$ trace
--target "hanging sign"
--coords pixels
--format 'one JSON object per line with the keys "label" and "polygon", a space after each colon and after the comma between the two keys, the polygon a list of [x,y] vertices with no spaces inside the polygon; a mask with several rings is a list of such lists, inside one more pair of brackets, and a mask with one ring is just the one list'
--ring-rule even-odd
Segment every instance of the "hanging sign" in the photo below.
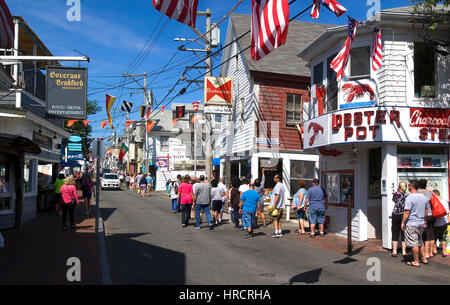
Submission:
{"label": "hanging sign", "polygon": [[233,96],[233,78],[217,77],[205,77],[204,92],[204,114],[224,114],[231,115],[233,106],[232,102]]}
{"label": "hanging sign", "polygon": [[362,107],[366,107],[375,105],[378,98],[376,82],[372,79],[362,79],[357,81],[343,82],[340,87],[339,102],[339,109],[344,109]]}
{"label": "hanging sign", "polygon": [[54,117],[70,119],[86,119],[87,114],[86,110],[87,92],[87,68],[55,67],[47,67],[46,82],[46,90],[47,112],[49,116]]}

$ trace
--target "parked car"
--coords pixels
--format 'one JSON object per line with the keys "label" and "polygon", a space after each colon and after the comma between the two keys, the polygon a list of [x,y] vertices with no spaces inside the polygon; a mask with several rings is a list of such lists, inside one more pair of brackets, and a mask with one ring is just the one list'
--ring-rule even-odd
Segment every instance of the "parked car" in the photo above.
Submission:
{"label": "parked car", "polygon": [[101,181],[101,188],[102,190],[106,189],[110,189],[121,190],[121,185],[118,174],[110,173],[105,173],[102,178]]}

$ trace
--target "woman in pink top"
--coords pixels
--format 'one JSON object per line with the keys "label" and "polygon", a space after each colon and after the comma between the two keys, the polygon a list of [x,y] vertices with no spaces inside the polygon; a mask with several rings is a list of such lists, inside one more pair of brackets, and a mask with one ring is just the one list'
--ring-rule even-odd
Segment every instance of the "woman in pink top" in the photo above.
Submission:
{"label": "woman in pink top", "polygon": [[[62,218],[63,230],[67,230],[66,226],[67,212],[69,212],[70,222],[72,229],[76,228],[74,221],[74,212],[75,206],[79,204],[79,201],[77,193],[75,184],[75,180],[73,176],[70,176],[65,179],[65,185],[61,186],[61,194],[63,203],[62,204],[63,216]],[[72,199],[76,199],[76,204],[72,204]]]}
{"label": "woman in pink top", "polygon": [[185,175],[183,182],[178,189],[178,202],[180,202],[182,211],[181,216],[182,227],[184,227],[188,226],[193,202],[193,188],[191,184],[189,183],[190,179],[189,175]]}

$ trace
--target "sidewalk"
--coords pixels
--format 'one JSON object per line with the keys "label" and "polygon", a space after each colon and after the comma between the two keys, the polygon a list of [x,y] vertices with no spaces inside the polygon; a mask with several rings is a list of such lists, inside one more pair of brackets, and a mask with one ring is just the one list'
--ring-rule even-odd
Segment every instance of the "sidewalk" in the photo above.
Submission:
{"label": "sidewalk", "polygon": [[[62,217],[50,212],[38,213],[35,220],[25,223],[23,230],[12,229],[1,231],[5,241],[5,247],[0,250],[0,285],[64,285],[68,284],[87,285],[102,285],[102,273],[99,247],[95,232],[95,210],[93,209],[89,218],[85,214],[84,202],[80,201],[80,205],[75,210],[75,223],[78,228],[63,231],[61,221]],[[66,277],[66,273],[73,265],[67,267],[66,263],[69,257],[76,257],[80,259],[81,265],[81,282],[69,282]],[[69,216],[67,221],[69,225]]]}

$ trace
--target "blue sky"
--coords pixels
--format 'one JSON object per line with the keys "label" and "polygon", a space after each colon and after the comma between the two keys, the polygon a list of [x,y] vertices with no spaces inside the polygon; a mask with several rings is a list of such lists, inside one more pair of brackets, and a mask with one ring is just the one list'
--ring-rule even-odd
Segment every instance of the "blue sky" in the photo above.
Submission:
{"label": "blue sky", "polygon": [[[186,65],[192,65],[199,59],[189,52],[175,52],[181,43],[172,40],[177,37],[196,38],[195,33],[188,27],[164,16],[153,8],[151,0],[131,0],[127,1],[109,0],[81,0],[81,21],[68,22],[66,15],[71,6],[66,5],[66,0],[6,0],[12,14],[22,16],[53,54],[60,56],[82,56],[74,51],[74,49],[89,56],[91,61],[81,65],[89,68],[89,86],[88,93],[89,99],[97,100],[100,106],[104,109],[106,93],[118,97],[114,108],[120,108],[122,100],[127,100],[135,103],[135,111],[143,101],[143,95],[129,93],[141,90],[129,78],[122,90],[121,74],[125,72],[140,73],[147,72],[149,76],[149,86],[154,92],[156,103],[160,102],[180,77]],[[340,3],[348,9],[348,14],[358,20],[366,20],[368,12],[374,5],[375,0],[341,0]],[[199,10],[203,11],[209,8],[213,11],[212,21],[219,21],[239,0],[225,1],[199,0]],[[111,135],[111,130],[107,127],[100,129],[100,121],[108,119],[104,110],[88,119],[93,120],[93,136],[102,137]],[[203,99],[203,92],[193,83],[185,95],[175,98],[175,102],[191,102]],[[344,16],[339,18],[324,8],[317,22],[328,24],[346,24],[347,20]],[[381,9],[405,6],[409,5],[409,0],[381,0]],[[290,8],[290,15],[293,16],[311,4],[312,0],[297,0]],[[124,128],[125,115],[117,109],[114,113],[114,124],[119,130]],[[244,0],[234,12],[251,15],[251,0]],[[130,65],[144,46],[153,45],[147,55],[143,57],[130,69]],[[197,17],[197,28],[204,33],[205,17]],[[228,19],[220,25],[222,43],[224,43]],[[313,22],[308,12],[295,20]],[[157,73],[173,58],[168,71],[159,74]],[[200,74],[194,70],[189,73],[189,79],[197,78]],[[188,83],[182,82],[175,88],[177,92]],[[133,113],[131,119],[139,120],[139,113]],[[64,62],[65,66],[75,66],[79,64]],[[212,62],[216,65],[220,63],[220,56]],[[187,47],[198,48],[194,43]],[[219,68],[213,74],[218,74]],[[172,94],[166,101],[171,100]]]}

